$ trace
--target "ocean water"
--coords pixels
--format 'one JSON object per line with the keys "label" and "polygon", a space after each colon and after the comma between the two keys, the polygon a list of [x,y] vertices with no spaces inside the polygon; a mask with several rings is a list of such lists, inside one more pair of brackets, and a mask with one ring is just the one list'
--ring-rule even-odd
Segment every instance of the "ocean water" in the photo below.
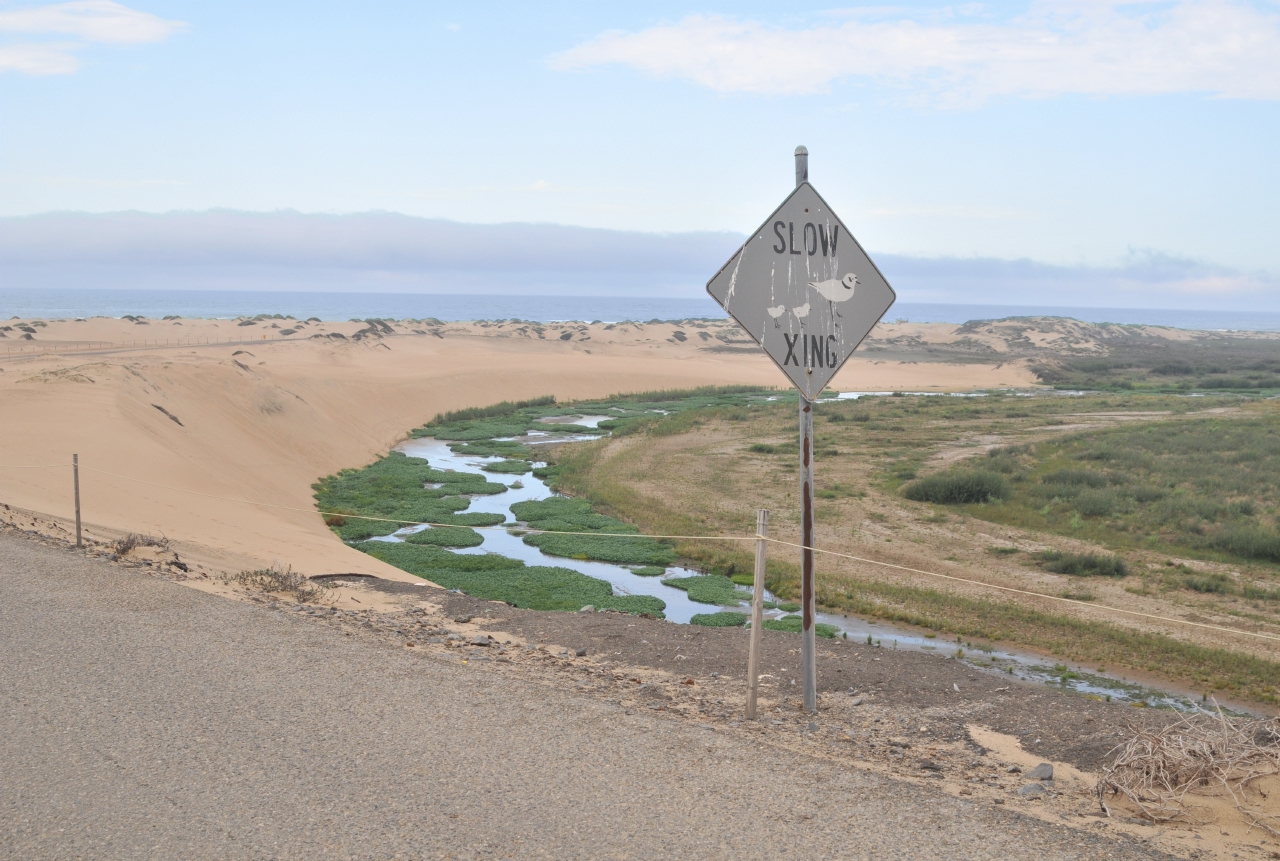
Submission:
{"label": "ocean water", "polygon": [[[229,318],[267,313],[335,320],[376,317],[400,319],[432,317],[447,321],[514,318],[542,322],[571,320],[613,322],[725,317],[723,310],[711,298],[542,296],[303,292],[11,289],[0,287],[0,318],[48,318],[139,315],[155,318],[171,315],[208,318]],[[901,301],[891,308],[884,319],[962,324],[970,321],[1018,316],[1061,316],[1088,322],[1157,325],[1188,329],[1280,331],[1280,313],[1263,312],[914,303]]]}

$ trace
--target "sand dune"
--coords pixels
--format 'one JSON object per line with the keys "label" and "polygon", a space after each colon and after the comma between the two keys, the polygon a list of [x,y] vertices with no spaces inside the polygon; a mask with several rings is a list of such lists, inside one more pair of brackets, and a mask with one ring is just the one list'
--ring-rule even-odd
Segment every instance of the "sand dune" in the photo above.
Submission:
{"label": "sand dune", "polygon": [[[148,320],[97,318],[85,321],[5,321],[0,360],[0,503],[65,518],[73,512],[70,468],[16,470],[13,466],[69,464],[72,452],[80,453],[83,514],[91,536],[133,531],[163,534],[177,543],[184,558],[225,572],[279,561],[309,574],[359,572],[403,579],[409,576],[341,544],[315,513],[310,484],[335,470],[367,463],[440,411],[549,394],[565,400],[632,391],[716,384],[782,385],[781,374],[729,323],[586,325],[387,323],[307,323],[271,318],[256,321]],[[837,388],[932,390],[1033,384],[1024,364],[931,364],[874,359],[851,359],[836,381]],[[259,507],[233,500],[269,503],[286,508]]]}

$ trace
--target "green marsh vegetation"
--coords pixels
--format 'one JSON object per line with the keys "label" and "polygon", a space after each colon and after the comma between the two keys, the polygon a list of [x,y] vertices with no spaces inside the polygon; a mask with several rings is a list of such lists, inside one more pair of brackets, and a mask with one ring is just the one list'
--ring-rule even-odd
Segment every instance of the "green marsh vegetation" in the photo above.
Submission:
{"label": "green marsh vegetation", "polygon": [[[608,583],[559,566],[534,566],[493,554],[460,556],[445,549],[480,546],[484,538],[469,526],[492,526],[504,522],[502,515],[467,512],[469,495],[502,492],[505,486],[475,475],[433,469],[427,461],[393,452],[365,468],[345,470],[314,485],[317,503],[333,531],[362,551],[448,588],[457,588],[474,595],[539,610],[577,610],[587,605],[661,617],[665,603],[650,596],[614,596]],[[721,407],[742,408],[766,392],[752,386],[643,393],[565,407],[548,397],[441,414],[411,435],[445,440],[458,455],[503,458],[482,468],[491,473],[521,475],[531,470],[536,450],[517,439],[531,430],[589,435],[609,430],[624,435],[662,418],[697,409]],[[537,534],[523,534],[523,540],[550,555],[630,565],[639,576],[662,576],[678,556],[672,545],[642,536],[634,525],[595,511],[589,501],[556,497],[547,500],[514,504],[511,512]],[[613,415],[599,430],[549,421],[575,412]],[[367,541],[417,521],[443,524],[408,535],[402,543]],[[560,470],[554,466],[535,469],[537,477],[553,480]],[[568,533],[619,533],[636,536],[620,538]],[[360,515],[384,520],[361,520]]]}
{"label": "green marsh vegetation", "polygon": [[1274,341],[1212,333],[1199,333],[1199,338],[1183,341],[1161,339],[1157,344],[1135,343],[1115,346],[1104,356],[1059,357],[1038,362],[1031,368],[1044,382],[1062,389],[1169,392],[1213,392],[1230,391],[1251,394],[1270,394],[1280,390],[1280,361]]}
{"label": "green marsh vegetation", "polygon": [[713,613],[693,615],[690,620],[690,624],[711,627],[745,627],[750,617],[743,612],[725,611]]}
{"label": "green marsh vegetation", "polygon": [[[651,538],[640,536],[638,528],[614,518],[596,513],[589,501],[565,497],[551,497],[544,500],[517,503],[511,506],[512,513],[532,529],[545,531],[526,535],[523,542],[538,548],[549,555],[664,568],[676,561],[674,549]],[[584,532],[636,534],[637,538],[597,537],[580,534],[557,534]]]}
{"label": "green marsh vegetation", "polygon": [[368,541],[355,545],[361,550],[376,558],[449,589],[458,589],[478,598],[503,601],[520,608],[540,610],[578,611],[589,604],[599,610],[611,609],[661,618],[666,604],[660,599],[649,596],[615,596],[609,583],[566,568],[547,566],[529,566],[522,562],[494,554],[462,555],[419,544]]}
{"label": "green marsh vegetation", "polygon": [[665,585],[688,592],[690,600],[701,603],[725,606],[735,605],[744,597],[744,593],[738,590],[732,580],[720,575],[709,574],[705,575],[665,579],[660,581]]}
{"label": "green marsh vegetation", "polygon": [[[504,492],[505,485],[489,482],[479,476],[433,469],[425,460],[408,457],[398,452],[392,453],[361,469],[347,469],[313,484],[317,506],[322,512],[329,512],[325,522],[345,541],[357,541],[376,536],[389,535],[404,525],[415,523],[436,523],[460,526],[487,526],[502,522],[501,515],[462,512],[471,504],[466,494],[488,494]],[[383,520],[363,520],[358,515],[387,519]]]}
{"label": "green marsh vegetation", "polygon": [[[1093,542],[1098,550],[1056,559],[1009,549],[1014,564],[1063,567],[1084,583],[1116,579],[1135,585],[1146,566],[1125,556],[1202,543],[1207,559],[1224,559],[1225,536],[1214,541],[1207,520],[1199,533],[1171,525],[1155,531],[1156,538],[1113,527],[1160,501],[1186,512],[1186,497],[1201,497],[1219,512],[1214,528],[1234,526],[1231,536],[1249,536],[1253,553],[1269,545],[1254,532],[1274,526],[1269,490],[1254,497],[1253,515],[1223,483],[1252,463],[1252,475],[1236,477],[1266,485],[1277,473],[1256,446],[1280,428],[1275,406],[1231,395],[1183,396],[1122,392],[1085,395],[866,398],[856,401],[821,401],[814,416],[818,450],[837,449],[839,456],[818,457],[818,490],[837,485],[868,490],[867,498],[837,492],[835,500],[818,494],[819,523],[866,517],[893,531],[904,521],[882,515],[900,508],[909,522],[962,524],[970,517]],[[784,398],[748,408],[714,407],[646,422],[632,431],[650,438],[640,446],[605,440],[560,448],[555,454],[556,486],[652,534],[752,534],[755,506],[769,507],[779,519],[795,509],[794,400]],[[1133,630],[1118,622],[1094,622],[1042,611],[994,596],[976,597],[835,571],[825,562],[818,581],[820,606],[915,625],[938,632],[1025,646],[1065,658],[1139,670],[1261,702],[1280,702],[1280,664],[1265,658]],[[1154,586],[1212,598],[1237,598],[1274,614],[1280,594],[1272,563],[1253,557],[1252,586],[1243,577],[1200,582],[1186,572],[1155,579]],[[984,501],[939,503],[922,519],[899,501],[911,474],[986,473]],[[676,553],[707,571],[723,574],[752,570],[748,543],[676,541]],[[1159,470],[1131,469],[1074,456],[1097,446],[1117,454],[1145,436],[1147,446],[1170,450],[1151,459]],[[765,585],[784,601],[798,595],[798,567],[789,553],[770,551]],[[1106,505],[1091,494],[1128,488],[1134,511],[1099,515]],[[989,455],[968,441],[980,435],[1008,441]],[[954,450],[964,456],[954,466],[936,470],[937,454]],[[710,484],[688,467],[701,462],[717,479]],[[664,495],[636,492],[636,482],[664,487]],[[1070,595],[1084,601],[1094,597],[1086,588],[1072,587]],[[1098,426],[1087,434],[1068,429],[1085,422]],[[1203,437],[1214,437],[1206,449],[1215,455],[1197,454]],[[1102,473],[1105,483],[1067,470]],[[1223,458],[1236,464],[1224,472],[1213,465]],[[744,504],[704,504],[709,500],[749,500]],[[1127,482],[1112,483],[1112,472],[1125,472]],[[1241,429],[1242,436],[1220,434],[1226,426]],[[1084,513],[1067,504],[1083,496]],[[1176,486],[1169,486],[1175,472],[1187,477]],[[1230,415],[1206,414],[1226,407]]]}
{"label": "green marsh vegetation", "polygon": [[1006,446],[902,488],[906,498],[920,499],[920,486],[930,482],[938,486],[979,475],[1003,481],[1009,492],[995,500],[953,499],[972,516],[1005,524],[1087,539],[1107,547],[1171,552],[1225,561],[1280,563],[1280,413],[1269,403],[1242,415],[1197,417],[1127,424],[1023,445]]}
{"label": "green marsh vegetation", "polygon": [[[792,615],[777,619],[765,620],[762,624],[763,629],[785,631],[793,633],[800,633],[802,629],[802,616]],[[815,636],[822,638],[833,639],[837,636],[837,628],[829,624],[815,622],[814,627]]]}

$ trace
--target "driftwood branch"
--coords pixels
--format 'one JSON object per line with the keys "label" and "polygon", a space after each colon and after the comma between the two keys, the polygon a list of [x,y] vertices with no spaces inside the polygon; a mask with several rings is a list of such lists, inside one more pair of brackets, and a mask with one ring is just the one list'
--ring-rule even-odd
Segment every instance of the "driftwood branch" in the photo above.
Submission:
{"label": "driftwood branch", "polygon": [[1215,819],[1208,807],[1195,803],[1196,797],[1219,796],[1228,798],[1248,824],[1280,838],[1280,800],[1268,798],[1256,784],[1262,778],[1280,773],[1280,719],[1228,718],[1219,708],[1216,715],[1205,713],[1189,716],[1158,731],[1131,728],[1133,736],[1107,754],[1110,761],[1094,788],[1103,811],[1109,816],[1107,796],[1124,796],[1144,819],[1155,822],[1181,821],[1198,827]]}

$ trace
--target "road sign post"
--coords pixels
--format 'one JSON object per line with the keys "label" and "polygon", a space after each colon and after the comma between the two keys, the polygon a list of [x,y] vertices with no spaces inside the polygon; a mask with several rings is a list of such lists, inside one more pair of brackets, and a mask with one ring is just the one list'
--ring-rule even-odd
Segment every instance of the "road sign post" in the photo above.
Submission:
{"label": "road sign post", "polygon": [[817,710],[814,551],[813,411],[816,398],[895,300],[895,293],[853,236],[808,181],[808,151],[803,145],[795,150],[795,189],[708,283],[708,293],[757,341],[799,391],[802,576],[802,664],[804,707],[809,713]]}

